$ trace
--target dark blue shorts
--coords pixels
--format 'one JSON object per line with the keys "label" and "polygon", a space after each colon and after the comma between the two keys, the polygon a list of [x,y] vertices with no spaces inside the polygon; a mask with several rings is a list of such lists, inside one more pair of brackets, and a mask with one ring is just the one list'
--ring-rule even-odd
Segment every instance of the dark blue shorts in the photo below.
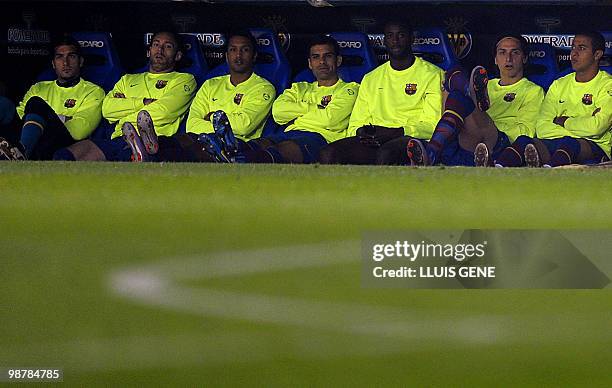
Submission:
{"label": "dark blue shorts", "polygon": [[106,139],[90,139],[103,153],[108,161],[131,161],[132,155],[131,149],[129,145],[124,140],[121,136],[110,140]]}
{"label": "dark blue shorts", "polygon": [[[464,149],[459,145],[458,136],[453,141],[446,144],[442,151],[440,162],[445,165],[452,166],[475,166],[474,159],[474,153]],[[490,156],[494,161],[500,153],[507,147],[511,145],[508,137],[504,132],[498,131],[497,141]]]}
{"label": "dark blue shorts", "polygon": [[[586,140],[589,144],[591,148],[593,156],[593,159],[584,160],[579,163],[583,164],[596,164],[604,161],[608,161],[609,159],[605,153],[595,142],[585,139],[575,139],[578,140]],[[559,149],[564,138],[559,138],[557,139],[540,139],[547,148],[551,156],[558,149]]]}
{"label": "dark blue shorts", "polygon": [[299,144],[303,157],[303,162],[307,164],[315,162],[318,158],[320,150],[328,144],[325,138],[319,133],[307,131],[291,130],[292,131],[283,132],[267,136],[265,137],[276,144],[289,140]]}

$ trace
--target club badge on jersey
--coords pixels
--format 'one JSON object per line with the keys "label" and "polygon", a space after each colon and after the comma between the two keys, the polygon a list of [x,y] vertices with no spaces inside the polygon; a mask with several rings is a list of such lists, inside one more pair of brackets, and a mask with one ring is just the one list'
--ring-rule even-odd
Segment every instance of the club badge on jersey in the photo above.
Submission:
{"label": "club badge on jersey", "polygon": [[593,104],[593,100],[592,99],[593,95],[591,94],[584,94],[583,98],[582,99],[583,104],[587,105],[591,105]]}
{"label": "club badge on jersey", "polygon": [[327,105],[331,102],[332,96],[330,95],[326,95],[328,96],[323,96],[319,105],[318,106],[319,109],[325,109]]}
{"label": "club badge on jersey", "polygon": [[506,93],[503,99],[503,100],[507,102],[511,102],[515,100],[516,96],[516,93]]}
{"label": "club badge on jersey", "polygon": [[241,93],[237,94],[236,94],[234,98],[234,103],[238,105],[240,104],[243,96],[243,94],[239,94]]}
{"label": "club badge on jersey", "polygon": [[408,95],[412,95],[416,94],[417,90],[417,84],[416,84],[408,83],[410,84],[406,84],[405,91],[406,94]]}
{"label": "club badge on jersey", "polygon": [[72,108],[76,106],[76,100],[74,99],[67,99],[64,104],[65,107],[68,108]]}
{"label": "club badge on jersey", "polygon": [[167,87],[166,86],[168,82],[167,80],[158,80],[155,85],[156,88],[159,89],[163,89],[161,88]]}

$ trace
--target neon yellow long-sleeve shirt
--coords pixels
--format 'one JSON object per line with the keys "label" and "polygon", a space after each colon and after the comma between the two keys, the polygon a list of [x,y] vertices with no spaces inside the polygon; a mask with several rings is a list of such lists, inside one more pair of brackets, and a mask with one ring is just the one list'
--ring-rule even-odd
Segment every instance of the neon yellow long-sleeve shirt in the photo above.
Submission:
{"label": "neon yellow long-sleeve shirt", "polygon": [[272,112],[275,121],[283,125],[293,120],[295,120],[285,131],[300,130],[319,133],[330,143],[345,137],[351,113],[358,93],[359,86],[356,82],[347,83],[339,79],[333,86],[318,86],[318,82],[299,82],[295,83],[274,101]]}
{"label": "neon yellow long-sleeve shirt", "polygon": [[544,96],[544,92],[542,88],[526,78],[524,78],[511,85],[499,85],[499,79],[493,79],[488,82],[487,88],[490,101],[490,107],[487,112],[495,124],[498,129],[506,134],[511,142],[515,141],[518,136],[525,135],[531,137],[535,136],[536,123]]}
{"label": "neon yellow long-sleeve shirt", "polygon": [[98,125],[101,119],[101,107],[104,96],[104,92],[102,88],[88,81],[81,79],[76,85],[69,87],[62,87],[57,85],[56,81],[44,81],[34,84],[27,92],[23,99],[17,107],[16,110],[20,118],[23,118],[25,107],[29,99],[35,96],[42,98],[56,112],[54,113],[70,117],[64,124],[74,140],[81,140],[87,138],[95,129]]}
{"label": "neon yellow long-sleeve shirt", "polygon": [[[545,97],[536,127],[536,134],[539,139],[552,139],[567,136],[578,138],[584,138],[595,142],[610,157],[612,118],[612,76],[601,69],[598,74],[591,81],[582,83],[575,80],[575,73],[569,74],[553,82]],[[553,123],[553,119],[560,116],[569,116],[563,126]]]}
{"label": "neon yellow long-sleeve shirt", "polygon": [[[103,117],[111,123],[116,123],[111,139],[121,136],[121,127],[126,122],[136,123],[138,112],[143,109],[147,110],[151,117],[157,134],[163,136],[171,136],[177,132],[181,121],[186,114],[196,89],[196,82],[192,74],[176,72],[164,73],[155,73],[146,72],[135,74],[127,74],[122,77],[104,99],[102,110]],[[147,105],[143,104],[145,98],[157,100]]]}
{"label": "neon yellow long-sleeve shirt", "polygon": [[348,136],[354,136],[358,128],[369,124],[393,128],[403,127],[405,134],[416,138],[429,140],[442,113],[442,84],[444,77],[443,70],[432,64],[417,57],[413,65],[407,69],[399,71],[392,68],[388,61],[365,75],[361,84],[358,96],[349,123]]}
{"label": "neon yellow long-sleeve shirt", "polygon": [[186,131],[197,134],[214,132],[209,113],[220,110],[226,113],[235,136],[240,139],[246,141],[260,137],[268,115],[275,97],[275,90],[273,85],[265,79],[253,73],[247,80],[235,86],[230,82],[230,75],[219,76],[205,81],[197,93],[190,108]]}

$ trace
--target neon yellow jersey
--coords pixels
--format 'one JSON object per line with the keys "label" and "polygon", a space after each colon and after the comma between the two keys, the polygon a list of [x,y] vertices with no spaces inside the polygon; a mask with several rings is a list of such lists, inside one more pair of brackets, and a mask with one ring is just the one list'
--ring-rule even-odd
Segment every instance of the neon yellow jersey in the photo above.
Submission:
{"label": "neon yellow jersey", "polygon": [[389,61],[366,74],[361,84],[358,96],[349,123],[348,136],[354,136],[358,128],[370,124],[393,128],[403,127],[405,134],[416,138],[429,140],[442,113],[442,85],[444,78],[443,70],[432,64],[416,57],[414,64],[407,69],[399,71],[392,68]]}
{"label": "neon yellow jersey", "polygon": [[[102,108],[103,116],[111,123],[116,123],[114,131],[110,138],[115,138],[121,136],[121,127],[126,122],[131,122],[135,127],[138,113],[141,109],[146,109],[151,116],[157,134],[161,136],[171,136],[177,132],[181,121],[186,114],[196,89],[196,82],[192,74],[176,72],[164,73],[155,73],[145,72],[136,74],[127,74],[123,76],[106,96]],[[143,104],[145,98],[157,100],[147,105]]]}
{"label": "neon yellow jersey", "polygon": [[254,73],[247,80],[235,86],[230,81],[230,75],[219,76],[205,81],[197,93],[190,109],[187,124],[187,131],[198,134],[214,132],[209,113],[221,110],[226,113],[235,136],[240,139],[246,141],[260,137],[276,94],[274,87],[270,82]]}
{"label": "neon yellow jersey", "polygon": [[[612,76],[601,69],[594,79],[588,82],[581,83],[575,81],[575,73],[569,74],[553,82],[547,93],[537,122],[536,131],[537,137],[543,139],[552,139],[567,136],[578,138],[584,138],[595,142],[610,157],[612,118]],[[569,116],[562,127],[553,123],[553,119],[560,116]]]}
{"label": "neon yellow jersey", "polygon": [[486,111],[495,124],[498,129],[506,134],[511,142],[515,141],[518,136],[525,135],[531,137],[535,137],[535,128],[542,102],[544,98],[544,92],[542,88],[526,78],[522,78],[517,82],[511,85],[499,85],[499,79],[493,79],[488,82],[487,88],[490,101],[490,108]]}
{"label": "neon yellow jersey", "polygon": [[56,81],[45,81],[34,84],[28,91],[16,109],[20,118],[23,118],[26,104],[31,97],[37,96],[43,99],[56,113],[72,118],[64,123],[65,126],[74,140],[81,140],[87,138],[95,129],[98,125],[101,119],[101,107],[104,97],[104,93],[103,89],[92,83],[81,78],[77,84],[71,87],[62,87],[57,85]]}
{"label": "neon yellow jersey", "polygon": [[287,127],[285,131],[300,130],[319,133],[330,143],[345,137],[351,113],[358,93],[359,86],[356,82],[346,83],[340,79],[332,86],[318,86],[318,82],[296,82],[274,101],[272,112],[275,121],[282,125],[295,121]]}

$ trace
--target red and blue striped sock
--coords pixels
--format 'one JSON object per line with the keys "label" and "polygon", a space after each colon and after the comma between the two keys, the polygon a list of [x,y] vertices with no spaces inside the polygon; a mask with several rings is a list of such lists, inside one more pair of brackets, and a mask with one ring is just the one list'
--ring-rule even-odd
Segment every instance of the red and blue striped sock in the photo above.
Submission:
{"label": "red and blue striped sock", "polygon": [[445,110],[435,129],[427,146],[427,152],[431,164],[435,164],[442,150],[446,144],[457,136],[460,131],[464,128],[464,119],[474,111],[475,107],[471,99],[458,91],[452,91],[449,95],[446,101]]}

